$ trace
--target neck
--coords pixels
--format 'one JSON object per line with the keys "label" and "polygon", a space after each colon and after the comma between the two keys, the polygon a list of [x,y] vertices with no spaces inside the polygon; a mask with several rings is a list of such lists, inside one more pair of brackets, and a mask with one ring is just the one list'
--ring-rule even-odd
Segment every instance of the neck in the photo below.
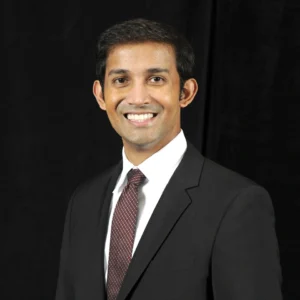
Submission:
{"label": "neck", "polygon": [[124,143],[124,150],[127,158],[134,166],[138,166],[139,165],[154,154],[155,153],[159,151],[162,147],[161,147],[157,149],[144,149],[140,147],[126,147]]}
{"label": "neck", "polygon": [[172,139],[171,139],[166,142],[153,145],[137,145],[126,142],[128,141],[123,140],[124,150],[127,158],[134,166],[138,166],[139,165],[143,162],[161,149],[169,143]]}
{"label": "neck", "polygon": [[142,152],[144,153],[137,153],[135,154],[131,153],[127,153],[129,152],[125,150],[125,153],[128,160],[135,166],[141,165],[140,164],[151,156],[154,154],[152,153],[148,153]]}

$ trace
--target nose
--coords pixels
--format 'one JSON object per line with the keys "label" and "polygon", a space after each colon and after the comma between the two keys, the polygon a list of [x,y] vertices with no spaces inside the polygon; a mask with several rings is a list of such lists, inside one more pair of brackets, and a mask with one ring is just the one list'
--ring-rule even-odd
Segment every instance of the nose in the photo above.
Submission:
{"label": "nose", "polygon": [[128,95],[127,96],[127,100],[128,104],[135,105],[143,105],[149,103],[149,96],[147,88],[143,82],[136,82],[132,87]]}

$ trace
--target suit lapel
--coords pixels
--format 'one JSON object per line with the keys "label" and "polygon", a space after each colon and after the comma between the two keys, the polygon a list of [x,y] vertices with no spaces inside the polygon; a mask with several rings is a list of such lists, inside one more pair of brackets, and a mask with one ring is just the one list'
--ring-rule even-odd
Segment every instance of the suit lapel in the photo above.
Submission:
{"label": "suit lapel", "polygon": [[117,300],[124,300],[129,293],[161,246],[176,223],[180,218],[192,201],[187,192],[187,189],[197,186],[199,183],[204,158],[199,153],[192,145],[188,143],[188,148],[180,164],[172,177],[158,203],[150,219],[133,257],[119,293]]}
{"label": "suit lapel", "polygon": [[110,204],[111,203],[112,193],[119,175],[122,170],[122,164],[121,162],[116,166],[112,170],[108,175],[107,182],[102,203],[102,206],[99,211],[99,218],[98,229],[97,231],[99,235],[98,240],[100,244],[100,260],[99,265],[100,275],[99,273],[100,281],[100,296],[103,296],[98,299],[106,299],[105,273],[104,272],[104,252],[108,221]]}

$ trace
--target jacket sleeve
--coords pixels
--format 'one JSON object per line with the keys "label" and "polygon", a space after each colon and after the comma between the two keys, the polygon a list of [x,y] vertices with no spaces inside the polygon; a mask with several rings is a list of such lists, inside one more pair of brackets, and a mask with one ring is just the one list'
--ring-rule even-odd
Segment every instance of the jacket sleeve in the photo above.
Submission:
{"label": "jacket sleeve", "polygon": [[275,230],[274,212],[271,200],[267,192],[262,188],[258,186],[252,186],[245,189],[236,196],[227,209],[224,215],[215,240],[212,257],[212,286],[215,300],[264,300],[268,299],[277,300],[282,300],[281,287],[281,270],[280,266],[278,245]]}
{"label": "jacket sleeve", "polygon": [[74,300],[74,294],[71,267],[70,258],[71,254],[70,249],[71,251],[70,243],[71,245],[71,222],[73,205],[74,199],[74,194],[69,203],[65,220],[64,229],[61,248],[60,255],[60,262],[58,279],[56,292],[56,296],[55,300]]}

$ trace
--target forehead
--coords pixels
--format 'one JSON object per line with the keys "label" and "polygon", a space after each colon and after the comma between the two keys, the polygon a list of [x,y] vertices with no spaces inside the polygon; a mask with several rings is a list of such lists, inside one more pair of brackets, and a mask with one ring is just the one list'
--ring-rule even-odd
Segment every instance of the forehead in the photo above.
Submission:
{"label": "forehead", "polygon": [[109,54],[107,58],[106,67],[106,74],[108,74],[110,70],[116,68],[125,69],[131,71],[136,71],[144,69],[153,68],[167,68],[171,71],[176,69],[176,59],[174,50],[172,46],[167,44],[158,43],[152,42],[144,42],[146,43],[126,44],[117,46],[110,50]]}

